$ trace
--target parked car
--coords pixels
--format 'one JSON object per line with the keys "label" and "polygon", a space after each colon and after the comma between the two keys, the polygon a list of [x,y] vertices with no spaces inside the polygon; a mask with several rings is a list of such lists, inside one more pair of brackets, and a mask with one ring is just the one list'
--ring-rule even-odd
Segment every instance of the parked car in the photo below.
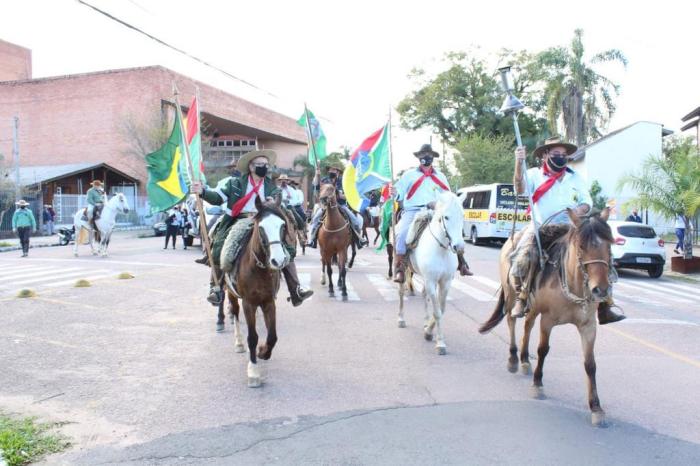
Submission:
{"label": "parked car", "polygon": [[165,236],[167,227],[165,222],[158,222],[153,225],[153,228],[155,236]]}
{"label": "parked car", "polygon": [[612,247],[613,265],[617,268],[645,269],[651,278],[658,278],[662,276],[666,258],[664,240],[659,237],[651,226],[634,222],[616,221],[609,221],[615,241]]}

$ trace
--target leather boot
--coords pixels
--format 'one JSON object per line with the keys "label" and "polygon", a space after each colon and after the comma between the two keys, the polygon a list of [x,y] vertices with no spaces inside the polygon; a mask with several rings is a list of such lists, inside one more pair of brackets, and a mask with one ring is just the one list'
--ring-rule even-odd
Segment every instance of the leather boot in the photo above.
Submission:
{"label": "leather boot", "polygon": [[[223,291],[221,286],[217,285],[214,281],[214,269],[212,269],[210,280],[210,290],[206,300],[214,306],[217,306],[221,304],[223,297]],[[222,271],[216,267],[219,278],[222,276]]]}
{"label": "leather boot", "polygon": [[464,257],[462,252],[457,254],[458,262],[458,272],[459,270],[461,276],[474,276],[473,272],[471,272],[467,262]]}
{"label": "leather boot", "polygon": [[597,312],[598,316],[598,323],[601,325],[617,322],[626,318],[627,316],[613,312],[609,303],[604,301],[599,303]]}
{"label": "leather boot", "polygon": [[305,290],[300,286],[297,274],[296,266],[294,262],[290,262],[282,271],[290,294],[289,300],[295,308],[303,303],[302,302],[313,295],[313,290]]}
{"label": "leather boot", "polygon": [[395,270],[395,273],[393,281],[397,283],[401,283],[401,284],[405,282],[405,255],[395,254],[395,262],[394,266]]}
{"label": "leather boot", "polygon": [[204,256],[198,259],[195,259],[194,262],[208,266],[209,264],[208,257],[205,250]]}
{"label": "leather boot", "polygon": [[523,291],[522,282],[519,277],[510,277],[513,278],[513,284],[515,289],[516,295],[516,300],[514,305],[510,312],[511,317],[516,318],[524,317],[526,309],[527,294]]}

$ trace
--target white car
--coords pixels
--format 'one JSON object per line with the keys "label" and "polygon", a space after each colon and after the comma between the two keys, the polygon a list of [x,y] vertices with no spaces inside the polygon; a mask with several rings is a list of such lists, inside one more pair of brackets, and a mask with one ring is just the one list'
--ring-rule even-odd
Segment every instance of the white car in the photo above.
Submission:
{"label": "white car", "polygon": [[615,241],[612,247],[613,265],[617,268],[629,268],[646,270],[651,278],[659,278],[663,273],[666,257],[663,239],[659,238],[654,229],[650,226],[634,222],[620,221],[609,221]]}

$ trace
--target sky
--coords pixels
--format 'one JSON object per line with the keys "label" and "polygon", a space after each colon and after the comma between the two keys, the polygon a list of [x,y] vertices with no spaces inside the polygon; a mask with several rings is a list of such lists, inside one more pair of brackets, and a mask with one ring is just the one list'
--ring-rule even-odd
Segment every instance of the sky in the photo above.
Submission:
{"label": "sky", "polygon": [[[84,0],[254,85],[257,89],[232,79],[179,54],[99,14],[74,0],[4,0],[0,24],[0,38],[32,49],[34,78],[137,66],[162,65],[297,119],[301,115],[305,101],[320,119],[332,151],[346,145],[353,148],[388,120],[390,109],[415,88],[407,75],[416,66],[438,73],[444,53],[478,47],[484,55],[505,48],[534,51],[570,43],[575,28],[583,28],[587,56],[613,47],[622,50],[630,61],[627,68],[607,66],[597,69],[622,86],[616,113],[609,126],[610,131],[641,120],[656,121],[677,132],[682,125],[681,117],[700,105],[700,64],[695,30],[700,11],[700,2],[664,1],[617,2],[593,0],[580,4],[577,12],[566,1],[518,1],[478,2],[433,0],[429,2],[368,0],[341,2],[309,0],[190,1],[170,0]],[[399,116],[392,111],[394,167],[395,171],[416,164],[412,153],[431,138],[428,130],[411,132],[399,128]],[[442,149],[437,137],[433,136],[433,146]]]}

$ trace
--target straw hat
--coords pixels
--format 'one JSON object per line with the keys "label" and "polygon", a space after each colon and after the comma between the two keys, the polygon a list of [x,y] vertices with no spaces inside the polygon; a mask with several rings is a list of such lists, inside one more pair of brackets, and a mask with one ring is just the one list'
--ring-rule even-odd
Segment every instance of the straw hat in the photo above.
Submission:
{"label": "straw hat", "polygon": [[265,157],[270,165],[273,166],[275,165],[277,155],[275,151],[271,150],[257,150],[248,152],[241,156],[239,160],[237,165],[237,169],[241,172],[242,175],[248,174],[249,170],[248,170],[250,162],[254,159],[258,157]]}
{"label": "straw hat", "polygon": [[29,203],[24,200],[25,199],[21,199],[15,203],[19,206],[29,206]]}
{"label": "straw hat", "polygon": [[282,174],[278,177],[277,181],[285,181],[289,182],[290,180],[287,174]]}
{"label": "straw hat", "polygon": [[102,187],[103,185],[102,181],[98,180],[93,180],[91,183],[92,186],[95,187]]}
{"label": "straw hat", "polygon": [[577,146],[569,143],[563,142],[559,136],[555,136],[545,140],[543,144],[535,149],[534,153],[535,157],[539,158],[543,156],[547,151],[554,147],[564,147],[566,151],[567,155],[571,155],[577,151]]}

